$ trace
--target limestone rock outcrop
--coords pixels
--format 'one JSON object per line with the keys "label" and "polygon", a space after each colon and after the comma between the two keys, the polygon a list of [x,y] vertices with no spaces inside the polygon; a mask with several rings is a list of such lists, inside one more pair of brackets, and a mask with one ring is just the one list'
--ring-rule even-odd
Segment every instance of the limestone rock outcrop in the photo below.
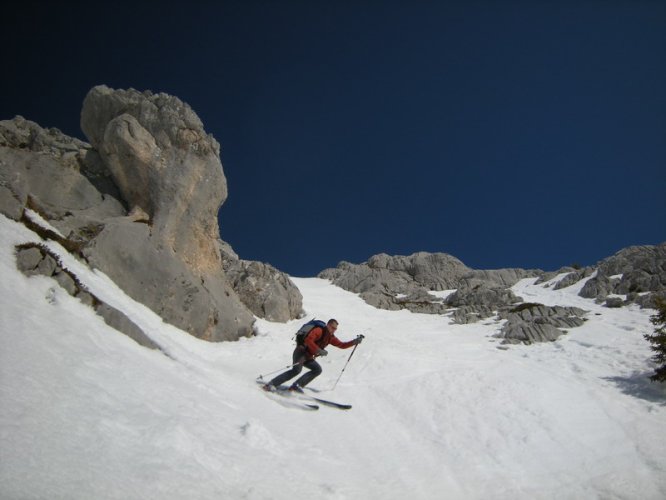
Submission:
{"label": "limestone rock outcrop", "polygon": [[[455,257],[444,253],[419,252],[408,256],[391,256],[384,254],[375,255],[362,264],[341,263],[335,268],[322,271],[319,277],[331,280],[333,284],[358,294],[369,304],[379,308],[391,310],[407,309],[413,312],[437,314],[452,313],[455,322],[468,323],[490,316],[501,306],[506,306],[521,301],[508,289],[523,278],[541,276],[544,272],[537,270],[509,269],[491,270],[473,270]],[[444,300],[431,292],[456,290]]]}
{"label": "limestone rock outcrop", "polygon": [[631,246],[621,250],[615,254],[604,259],[596,265],[577,270],[572,270],[555,285],[555,289],[565,288],[588,278],[580,292],[580,296],[593,299],[600,303],[605,303],[610,307],[620,307],[634,302],[642,307],[654,307],[654,297],[666,297],[666,242],[656,245]]}
{"label": "limestone rock outcrop", "polygon": [[[253,333],[254,314],[282,321],[298,317],[302,298],[286,275],[254,265],[231,279],[225,274],[221,249],[233,250],[220,240],[217,213],[227,196],[227,185],[220,160],[218,142],[205,131],[199,118],[189,106],[173,96],[97,86],[85,98],[81,115],[81,127],[91,144],[69,137],[56,129],[46,129],[21,117],[0,122],[0,213],[24,223],[26,209],[33,209],[58,231],[70,251],[110,276],[128,295],[149,307],[168,322],[200,338],[212,341],[233,340]],[[254,270],[264,277],[264,285],[258,287],[251,277]],[[276,289],[284,290],[284,295],[272,295]],[[242,300],[233,286],[242,292]]]}
{"label": "limestone rock outcrop", "polygon": [[104,320],[107,324],[131,338],[141,345],[153,349],[161,349],[143,331],[140,327],[127,317],[124,313],[100,300],[83,287],[76,277],[62,267],[57,257],[50,252],[46,247],[34,244],[29,244],[16,249],[17,268],[28,276],[39,275],[51,277],[65,290],[71,295],[77,298],[94,309]]}
{"label": "limestone rock outcrop", "polygon": [[[653,307],[655,296],[666,296],[666,243],[654,246],[639,246],[627,248],[593,266],[580,269],[565,267],[557,271],[546,272],[536,269],[528,270],[517,268],[489,270],[473,270],[454,257],[443,253],[431,254],[423,252],[407,256],[377,255],[360,264],[342,262],[335,268],[322,271],[319,277],[331,280],[333,284],[358,294],[369,304],[379,308],[391,310],[407,309],[413,312],[450,315],[456,323],[465,324],[504,314],[523,301],[509,289],[523,278],[536,278],[536,284],[562,277],[552,285],[555,290],[569,287],[587,278],[580,292],[581,296],[603,302],[609,307],[619,307],[634,302],[644,307]],[[517,320],[512,323],[507,338],[536,339],[548,340],[561,335],[541,322],[522,322],[519,328],[515,327]],[[437,292],[442,290],[452,290],[443,300]],[[528,323],[533,332],[526,329]]]}
{"label": "limestone rock outcrop", "polygon": [[456,324],[467,324],[485,320],[497,322],[499,329],[498,336],[505,344],[545,342],[556,340],[569,329],[584,324],[586,311],[576,308],[525,303],[510,288],[523,278],[535,278],[537,284],[547,282],[556,290],[572,286],[583,279],[587,279],[580,292],[581,296],[595,299],[609,307],[621,307],[630,303],[653,307],[655,296],[666,296],[666,243],[655,246],[629,247],[602,261],[597,266],[578,269],[567,267],[552,272],[518,269],[476,270],[467,267],[459,260],[449,255],[420,253],[409,256],[391,256],[380,254],[361,264],[341,263],[335,268],[324,271],[318,275],[347,290],[357,293],[369,304],[379,308],[391,310],[407,309],[413,312],[448,315]]}
{"label": "limestone rock outcrop", "polygon": [[269,264],[253,261],[236,259],[227,261],[224,266],[225,272],[233,287],[245,305],[257,316],[276,322],[285,322],[291,319],[302,317],[304,313],[302,307],[302,295],[286,274],[278,270]]}
{"label": "limestone rock outcrop", "polygon": [[113,90],[105,86],[99,86],[92,89],[85,98],[81,115],[81,127],[117,185],[130,213],[142,212],[146,217],[153,237],[162,241],[192,270],[201,274],[219,270],[222,263],[216,243],[219,238],[217,213],[227,197],[227,184],[219,157],[219,145],[213,137],[205,133],[202,123],[190,107],[175,97],[132,90]]}
{"label": "limestone rock outcrop", "polygon": [[441,313],[443,309],[442,301],[427,293],[431,291],[438,291],[455,288],[462,277],[472,271],[458,259],[448,254],[419,252],[408,256],[391,256],[384,254],[375,255],[366,262],[361,264],[342,262],[335,268],[324,270],[317,276],[330,280],[336,285],[346,290],[358,293],[368,303],[376,307],[390,310],[407,309],[419,312]]}
{"label": "limestone rock outcrop", "polygon": [[500,317],[507,320],[501,330],[499,337],[503,338],[504,343],[512,344],[521,343],[528,344],[554,341],[566,332],[566,329],[580,326],[584,323],[586,311],[574,307],[546,306],[542,304],[526,303],[509,310],[500,312]]}
{"label": "limestone rock outcrop", "polygon": [[655,246],[634,246],[626,248],[598,263],[596,275],[586,282],[581,290],[580,295],[587,298],[593,298],[603,301],[610,295],[625,295],[628,302],[634,302],[645,303],[646,296],[666,291],[666,242]]}

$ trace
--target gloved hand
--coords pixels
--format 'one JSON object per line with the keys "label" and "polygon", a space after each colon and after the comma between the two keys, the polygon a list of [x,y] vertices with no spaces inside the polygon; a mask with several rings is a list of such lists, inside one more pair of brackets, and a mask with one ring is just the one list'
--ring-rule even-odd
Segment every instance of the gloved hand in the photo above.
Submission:
{"label": "gloved hand", "polygon": [[355,344],[357,345],[361,343],[363,341],[364,337],[364,335],[358,335],[355,340]]}
{"label": "gloved hand", "polygon": [[323,349],[319,349],[316,354],[316,355],[321,357],[326,356],[327,356],[328,352],[327,351]]}

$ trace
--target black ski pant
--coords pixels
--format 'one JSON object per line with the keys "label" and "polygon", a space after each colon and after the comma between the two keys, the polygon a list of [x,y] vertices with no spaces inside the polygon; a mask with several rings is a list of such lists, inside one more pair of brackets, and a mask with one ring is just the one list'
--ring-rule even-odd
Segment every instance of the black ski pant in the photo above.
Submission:
{"label": "black ski pant", "polygon": [[293,365],[291,369],[273,378],[269,383],[277,387],[301,373],[303,366],[305,366],[309,371],[294,382],[301,387],[304,387],[322,373],[322,369],[318,362],[313,359],[307,360],[307,350],[305,346],[297,346],[292,354]]}

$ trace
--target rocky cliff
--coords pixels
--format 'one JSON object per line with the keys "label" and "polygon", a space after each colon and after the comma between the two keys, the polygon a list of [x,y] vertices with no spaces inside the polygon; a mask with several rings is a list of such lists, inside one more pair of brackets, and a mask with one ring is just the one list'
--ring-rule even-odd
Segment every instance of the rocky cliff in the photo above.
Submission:
{"label": "rocky cliff", "polygon": [[[227,196],[227,185],[220,159],[218,142],[204,130],[203,124],[189,106],[173,96],[97,86],[85,98],[81,115],[81,127],[90,143],[66,136],[56,129],[46,129],[20,117],[0,122],[0,214],[30,223],[25,210],[32,210],[58,231],[59,239],[81,258],[108,275],[129,295],[148,306],[169,322],[200,338],[213,341],[232,340],[251,334],[255,315],[283,321],[299,316],[301,308],[301,296],[286,275],[246,263],[231,251],[226,251],[224,262],[221,249],[231,247],[220,240],[217,213]],[[243,273],[234,272],[230,280],[223,268],[244,269]]]}
{"label": "rocky cliff", "polygon": [[[345,289],[359,294],[368,303],[377,307],[391,310],[406,309],[416,312],[433,313],[444,313],[451,307],[477,306],[491,309],[500,305],[508,305],[520,301],[507,289],[524,277],[542,277],[545,273],[539,270],[506,269],[477,271],[468,267],[456,257],[443,253],[432,253],[420,252],[407,256],[391,256],[382,254],[371,257],[367,262],[360,264],[341,263],[335,268],[323,270],[318,277],[329,279],[335,284]],[[454,292],[445,298],[431,292],[450,290]]]}
{"label": "rocky cliff", "polygon": [[545,306],[541,304],[523,304],[510,288],[523,278],[534,278],[537,282],[556,279],[552,286],[556,289],[574,285],[582,280],[586,280],[580,291],[581,296],[603,302],[610,308],[636,303],[642,307],[653,307],[655,296],[666,296],[666,242],[656,246],[644,246],[627,248],[591,267],[583,269],[563,268],[555,272],[519,269],[473,270],[456,258],[444,253],[418,253],[408,256],[375,255],[361,265],[342,262],[335,268],[322,271],[318,276],[330,280],[336,285],[358,294],[368,303],[376,307],[391,310],[407,309],[413,312],[450,315],[454,322],[464,324],[490,318],[503,323],[500,335],[509,343],[529,343],[555,340],[565,329],[581,326],[586,313],[582,309]]}
{"label": "rocky cliff", "polygon": [[632,303],[637,303],[642,306],[649,307],[654,307],[653,296],[663,294],[666,289],[666,243],[654,246],[632,246],[618,252],[614,255],[603,260],[593,269],[585,269],[573,274],[558,286],[563,286],[595,274],[585,284],[580,293],[584,297],[604,301],[611,307],[617,307]]}

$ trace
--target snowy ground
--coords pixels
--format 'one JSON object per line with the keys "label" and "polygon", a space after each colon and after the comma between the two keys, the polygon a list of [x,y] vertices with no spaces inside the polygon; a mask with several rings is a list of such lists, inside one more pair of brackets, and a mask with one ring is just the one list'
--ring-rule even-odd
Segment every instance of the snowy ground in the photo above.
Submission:
{"label": "snowy ground", "polygon": [[[442,317],[372,309],[356,296],[318,279],[294,279],[303,294],[308,317],[340,320],[339,338],[346,340],[362,332],[365,336],[335,390],[321,395],[354,405],[348,412],[323,407],[315,413],[281,407],[256,388],[254,378],[290,364],[292,337],[302,320],[280,325],[258,320],[260,336],[233,343],[208,344],[165,324],[149,310],[127,297],[106,277],[71,258],[56,244],[48,244],[91,291],[135,320],[169,355],[145,349],[111,328],[47,277],[25,277],[14,268],[14,244],[40,240],[33,232],[0,216],[0,323],[0,498],[7,499],[405,499],[581,499],[666,499],[666,395],[663,388],[648,382],[650,350],[642,335],[652,330],[648,312],[635,308],[607,309],[577,296],[578,286],[558,291],[525,279],[513,289],[527,301],[578,306],[590,311],[586,324],[554,343],[498,349],[496,321],[458,327]],[[311,385],[325,390],[333,385],[350,352],[330,348],[322,376]]]}

